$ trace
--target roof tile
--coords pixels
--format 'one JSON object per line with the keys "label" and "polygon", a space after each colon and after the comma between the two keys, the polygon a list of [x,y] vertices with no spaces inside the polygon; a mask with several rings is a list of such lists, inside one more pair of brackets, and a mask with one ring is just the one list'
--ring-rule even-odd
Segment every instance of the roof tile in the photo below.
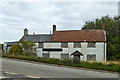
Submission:
{"label": "roof tile", "polygon": [[53,35],[51,39],[51,42],[81,42],[85,40],[88,42],[95,42],[93,41],[98,42],[105,42],[106,41],[105,38],[104,30],[102,30],[98,29],[100,30],[94,29],[90,30],[78,30],[64,31],[56,31]]}
{"label": "roof tile", "polygon": [[23,36],[20,40],[28,41],[37,42],[49,42],[51,38],[52,35],[50,34],[38,34],[40,35],[37,34],[35,35],[31,35]]}

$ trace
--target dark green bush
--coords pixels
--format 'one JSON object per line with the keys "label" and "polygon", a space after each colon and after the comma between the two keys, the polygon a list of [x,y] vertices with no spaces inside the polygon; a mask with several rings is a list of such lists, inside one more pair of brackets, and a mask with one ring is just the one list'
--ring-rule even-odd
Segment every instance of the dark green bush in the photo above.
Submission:
{"label": "dark green bush", "polygon": [[28,52],[30,53],[24,53],[21,55],[31,57],[36,57],[38,55],[36,53],[32,53]]}
{"label": "dark green bush", "polygon": [[73,59],[73,63],[77,64],[81,64],[81,61],[77,59]]}
{"label": "dark green bush", "polygon": [[115,65],[115,64],[111,62],[111,63],[107,65],[111,67],[113,66]]}
{"label": "dark green bush", "polygon": [[71,64],[72,63],[71,60],[67,59],[63,59],[62,62],[65,64]]}

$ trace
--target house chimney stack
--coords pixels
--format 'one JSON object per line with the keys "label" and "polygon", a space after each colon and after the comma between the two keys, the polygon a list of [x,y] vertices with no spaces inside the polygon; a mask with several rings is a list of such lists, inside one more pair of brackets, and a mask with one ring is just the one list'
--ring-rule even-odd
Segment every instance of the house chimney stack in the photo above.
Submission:
{"label": "house chimney stack", "polygon": [[35,32],[33,32],[33,35],[35,35]]}
{"label": "house chimney stack", "polygon": [[53,25],[53,35],[56,30],[56,25]]}
{"label": "house chimney stack", "polygon": [[51,30],[50,33],[51,35]]}
{"label": "house chimney stack", "polygon": [[24,30],[24,36],[27,36],[28,35],[28,31],[26,27]]}

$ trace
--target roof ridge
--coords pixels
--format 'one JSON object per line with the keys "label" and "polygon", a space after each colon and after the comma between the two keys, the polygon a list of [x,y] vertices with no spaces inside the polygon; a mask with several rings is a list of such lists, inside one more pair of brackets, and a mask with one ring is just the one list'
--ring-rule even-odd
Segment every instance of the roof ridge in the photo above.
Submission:
{"label": "roof ridge", "polygon": [[18,42],[20,41],[12,41],[10,42],[5,42],[8,43]]}
{"label": "roof ridge", "polygon": [[72,31],[86,31],[97,30],[105,30],[103,29],[87,29],[83,30],[68,30],[56,31],[59,32],[66,32],[69,31],[67,32]]}
{"label": "roof ridge", "polygon": [[59,32],[70,31],[82,31],[80,30],[64,30],[60,31],[57,32]]}
{"label": "roof ridge", "polygon": [[37,36],[42,35],[53,35],[51,34],[28,34],[28,36],[34,36],[39,35]]}

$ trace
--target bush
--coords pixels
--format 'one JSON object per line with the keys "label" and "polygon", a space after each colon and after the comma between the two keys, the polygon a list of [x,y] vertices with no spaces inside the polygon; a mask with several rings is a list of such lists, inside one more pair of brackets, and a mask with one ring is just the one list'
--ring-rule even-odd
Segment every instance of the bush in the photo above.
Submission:
{"label": "bush", "polygon": [[63,59],[62,62],[62,63],[67,64],[71,64],[72,63],[71,60],[67,59]]}
{"label": "bush", "polygon": [[111,63],[107,65],[111,67],[113,66],[115,65],[115,64],[111,62]]}
{"label": "bush", "polygon": [[81,61],[75,58],[74,60],[73,58],[73,63],[77,64],[81,64]]}
{"label": "bush", "polygon": [[36,53],[32,53],[28,52],[30,53],[24,53],[21,55],[25,56],[32,57],[37,57],[37,54]]}
{"label": "bush", "polygon": [[14,55],[12,54],[18,55],[23,53],[23,49],[21,45],[19,44],[13,44],[10,49],[9,52],[9,54]]}
{"label": "bush", "polygon": [[36,53],[36,44],[33,42],[29,41],[25,41],[21,40],[20,42],[24,50],[24,53]]}

